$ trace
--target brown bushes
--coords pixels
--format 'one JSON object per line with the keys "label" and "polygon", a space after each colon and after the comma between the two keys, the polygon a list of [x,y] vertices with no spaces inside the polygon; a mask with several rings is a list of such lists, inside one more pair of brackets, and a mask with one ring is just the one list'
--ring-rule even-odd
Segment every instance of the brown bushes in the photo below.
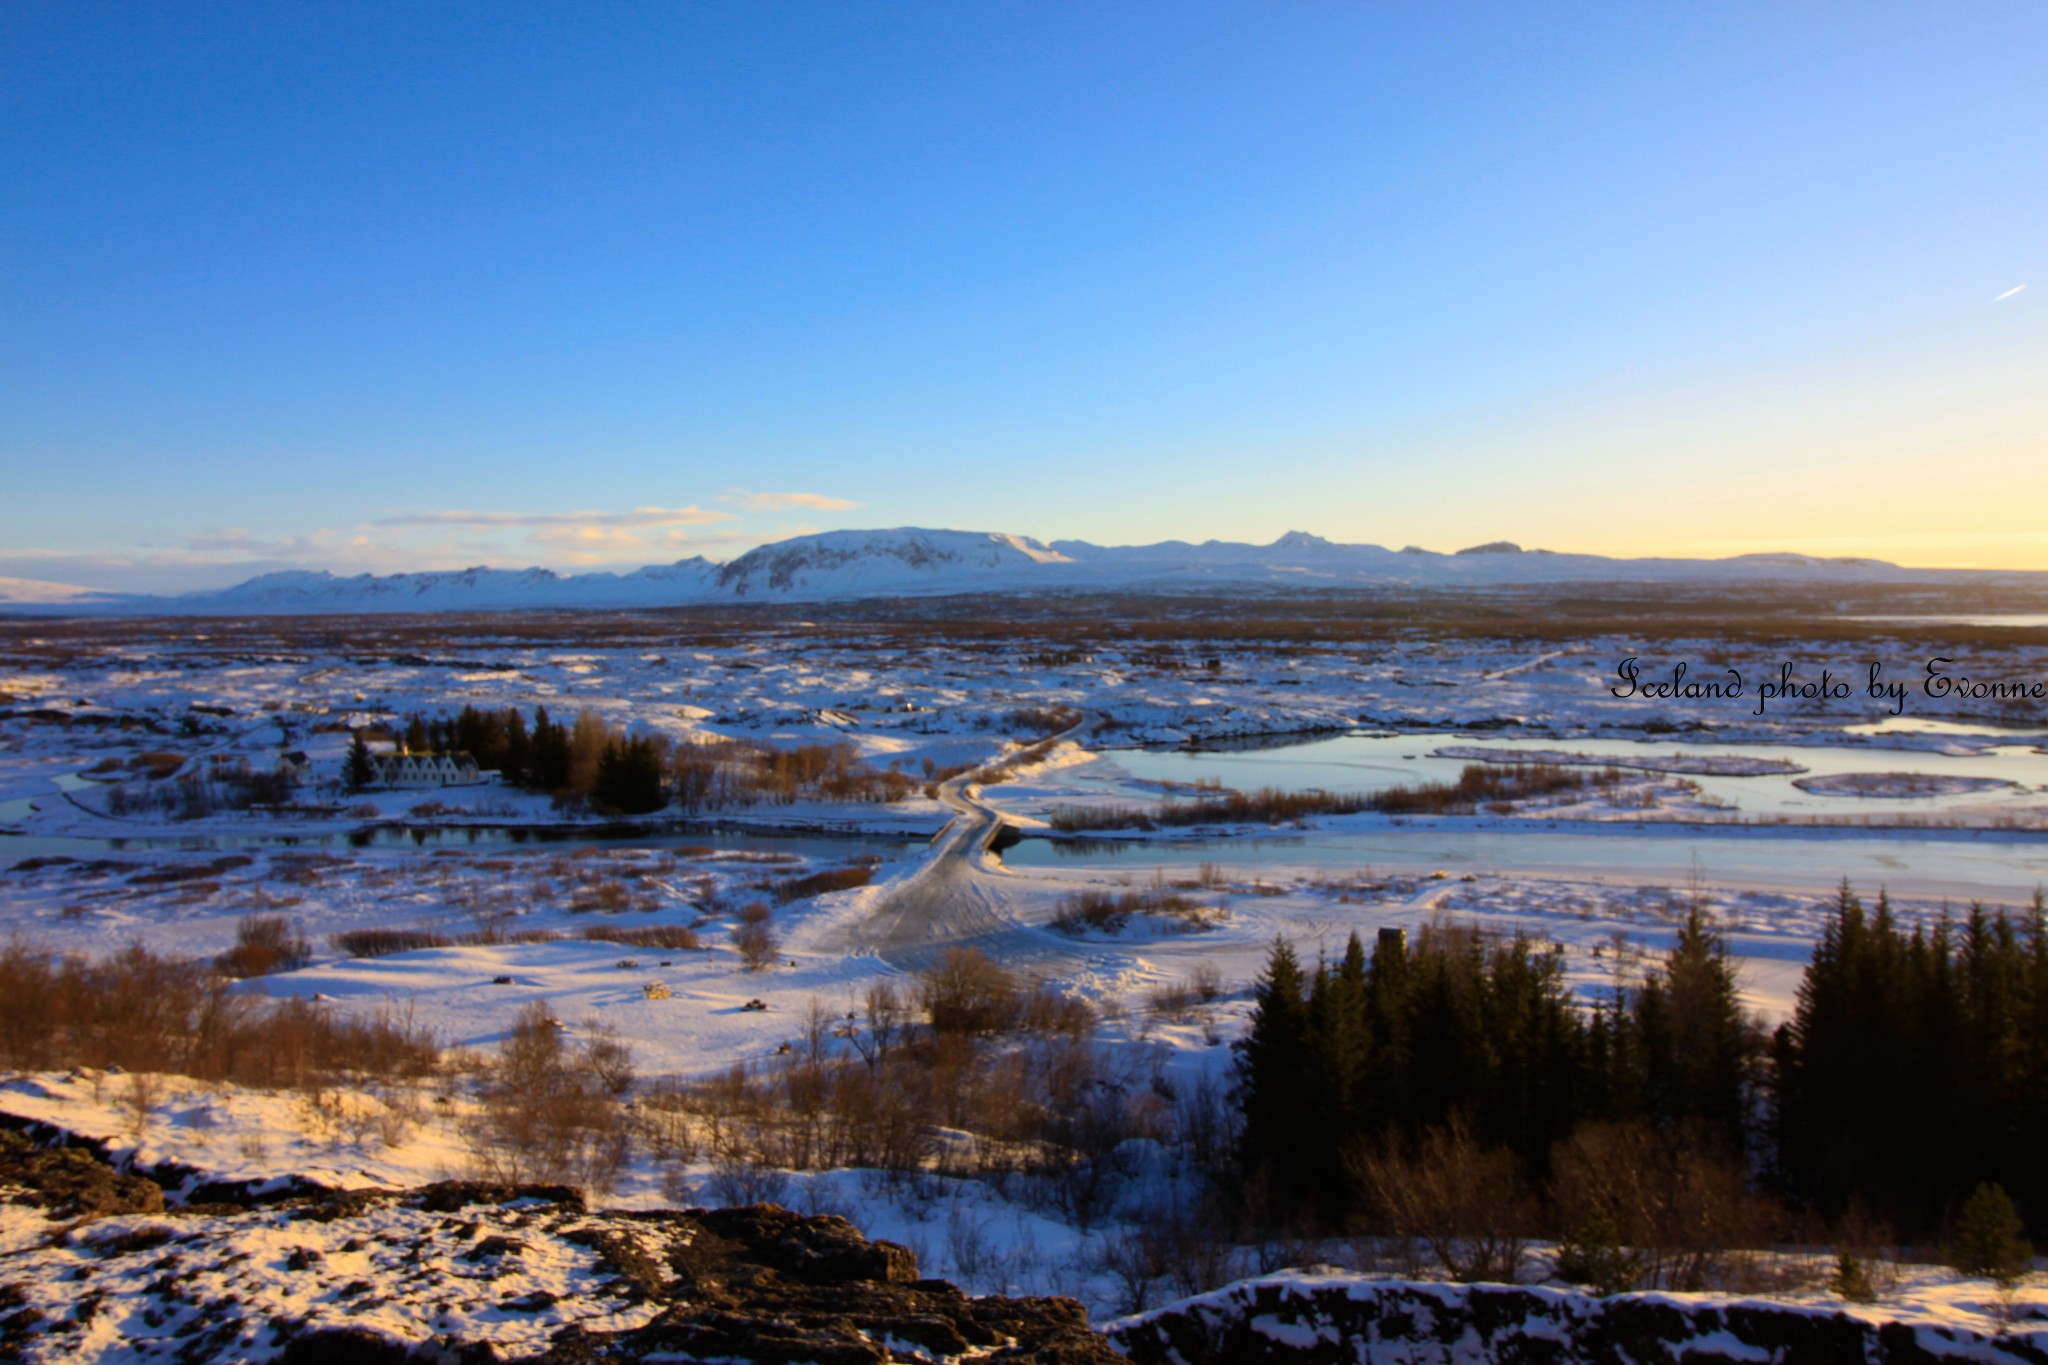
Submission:
{"label": "brown bushes", "polygon": [[901,995],[886,981],[869,989],[864,1012],[834,1015],[815,1000],[783,1054],[759,1067],[743,1066],[664,1094],[652,1125],[664,1149],[708,1158],[717,1173],[710,1193],[714,1198],[756,1197],[779,1186],[782,1170],[861,1167],[921,1181],[934,1169],[955,1175],[999,1175],[1014,1198],[1092,1216],[1105,1208],[1127,1170],[1131,1138],[1165,1138],[1176,1121],[1155,1075],[1111,1066],[1112,1054],[1085,1040],[1094,1019],[1084,1004],[1006,981],[990,982],[984,965],[957,959],[925,976],[975,997],[997,996],[1011,1003],[997,1012],[1023,1031],[1005,1035],[913,1027],[906,1019]]}
{"label": "brown bushes", "polygon": [[587,940],[639,947],[679,950],[695,950],[701,946],[696,933],[688,927],[679,925],[652,925],[624,927],[609,925],[591,925],[583,930],[582,937]]}
{"label": "brown bushes", "polygon": [[1389,814],[1471,814],[1484,805],[1513,802],[1570,790],[1611,787],[1628,776],[1618,770],[1540,763],[1468,764],[1455,782],[1395,786],[1372,794],[1264,788],[1251,792],[1231,792],[1185,801],[1170,797],[1155,806],[1054,806],[1047,816],[1052,828],[1065,832],[1124,829],[1149,830],[1156,828],[1225,823],[1281,823],[1321,815],[1353,814],[1368,811]]}
{"label": "brown bushes", "polygon": [[572,913],[587,913],[592,912],[615,913],[627,910],[633,904],[631,893],[620,880],[605,878],[580,887],[573,893],[568,907]]}
{"label": "brown bushes", "polygon": [[1184,932],[1212,928],[1223,918],[1223,910],[1196,901],[1163,884],[1144,888],[1119,892],[1088,888],[1063,898],[1050,925],[1060,932],[1076,936],[1089,931],[1114,934],[1122,931],[1134,915],[1150,916]]}
{"label": "brown bushes", "polygon": [[216,967],[231,976],[245,978],[299,969],[311,959],[312,947],[293,921],[281,914],[249,914],[238,920],[236,945],[216,958]]}
{"label": "brown bushes", "polygon": [[668,774],[678,804],[687,812],[812,800],[856,802],[896,802],[908,796],[919,785],[912,777],[892,768],[876,768],[866,762],[852,744],[844,742],[777,748],[737,739],[710,743],[677,745],[668,759]]}
{"label": "brown bushes", "polygon": [[1665,1134],[1641,1123],[1585,1125],[1557,1148],[1552,1160],[1551,1194],[1559,1227],[1571,1234],[1600,1220],[1612,1228],[1620,1243],[1634,1251],[1647,1285],[1682,1291],[1701,1290],[1720,1277],[1731,1248],[1759,1245],[1769,1234],[1772,1218],[1770,1208],[1747,1192],[1740,1162],[1717,1152],[1703,1134],[1682,1128]]}
{"label": "brown bushes", "polygon": [[161,780],[174,775],[184,764],[184,756],[175,752],[163,751],[148,751],[136,755],[128,760],[127,767],[143,776],[147,780]]}
{"label": "brown bushes", "polygon": [[806,876],[775,883],[770,889],[776,900],[781,903],[835,891],[851,889],[866,885],[873,880],[874,870],[873,866],[849,866],[837,868],[829,868]]}
{"label": "brown bushes", "polygon": [[1250,793],[1230,792],[1185,802],[1170,797],[1153,807],[1057,805],[1050,810],[1047,820],[1054,829],[1064,831],[1123,829],[1149,830],[1153,828],[1221,823],[1279,823],[1317,815],[1358,813],[1373,808],[1369,796],[1358,793],[1335,793],[1318,790],[1298,791],[1267,788]]}
{"label": "brown bushes", "polygon": [[780,951],[780,942],[770,926],[772,911],[766,903],[756,902],[745,906],[739,913],[740,922],[732,932],[732,942],[748,971],[761,971],[772,963]]}
{"label": "brown bushes", "polygon": [[1392,1140],[1382,1148],[1352,1152],[1347,1159],[1354,1178],[1365,1189],[1388,1230],[1403,1238],[1420,1239],[1454,1280],[1513,1282],[1535,1217],[1518,1163],[1507,1150],[1479,1146],[1460,1119],[1445,1127],[1428,1130],[1412,1148]]}
{"label": "brown bushes", "polygon": [[950,948],[939,961],[917,975],[916,998],[932,1031],[939,1035],[990,1035],[1010,1033],[1058,1034],[1077,1039],[1087,1036],[1095,1017],[1086,1002],[1026,981],[971,946]]}
{"label": "brown bushes", "polygon": [[1012,974],[975,948],[949,948],[940,962],[918,976],[918,1000],[935,1032],[971,1034],[1003,1032],[1013,1029],[1022,1015],[1022,988]]}
{"label": "brown bushes", "polygon": [[510,1183],[565,1182],[608,1189],[628,1156],[631,1132],[621,1100],[634,1082],[630,1053],[609,1030],[592,1024],[581,1047],[571,1048],[544,1003],[536,1001],[523,1008],[487,1071],[479,1092],[479,1107],[462,1125],[475,1168],[482,1178]]}
{"label": "brown bushes", "polygon": [[171,1073],[261,1087],[306,1086],[342,1076],[421,1076],[435,1069],[439,1053],[431,1037],[402,1018],[388,1014],[367,1020],[336,1014],[304,1000],[273,1001],[230,991],[230,983],[203,964],[172,961],[135,946],[111,958],[56,960],[15,943],[0,951],[0,1066],[28,1071],[77,1066]]}
{"label": "brown bushes", "polygon": [[1016,733],[1049,736],[1063,731],[1075,724],[1081,717],[1081,712],[1067,706],[1030,706],[1013,709],[1000,717],[999,722],[1004,728]]}
{"label": "brown bushes", "polygon": [[368,928],[338,932],[328,937],[332,947],[353,957],[366,958],[419,950],[453,946],[454,940],[450,936],[426,929]]}
{"label": "brown bushes", "polygon": [[1470,814],[1484,804],[1519,801],[1578,789],[1613,786],[1627,776],[1617,769],[1541,763],[1468,763],[1455,782],[1395,786],[1374,794],[1371,809],[1388,814]]}

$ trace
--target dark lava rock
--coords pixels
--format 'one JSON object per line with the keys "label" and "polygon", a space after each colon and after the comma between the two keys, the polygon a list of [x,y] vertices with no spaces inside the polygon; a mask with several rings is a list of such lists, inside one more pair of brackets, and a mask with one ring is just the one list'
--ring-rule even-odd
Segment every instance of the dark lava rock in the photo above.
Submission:
{"label": "dark lava rock", "polygon": [[1550,1288],[1425,1284],[1334,1276],[1324,1279],[1289,1276],[1243,1282],[1187,1302],[1112,1324],[1107,1333],[1129,1359],[1141,1365],[1341,1365],[1383,1357],[1419,1365],[1446,1365],[1480,1359],[1565,1365],[1732,1365],[1764,1359],[1804,1365],[1927,1365],[1948,1361],[1993,1365],[2048,1365],[2048,1352],[2019,1337],[1984,1338],[1955,1328],[1871,1323],[1825,1306],[1695,1302],[1639,1294],[1603,1298]]}
{"label": "dark lava rock", "polygon": [[409,1365],[431,1358],[423,1353],[419,1355],[403,1344],[364,1329],[336,1328],[306,1332],[291,1339],[276,1358],[280,1365]]}
{"label": "dark lava rock", "polygon": [[560,1206],[579,1211],[586,1207],[582,1190],[570,1186],[506,1185],[475,1181],[446,1181],[423,1187],[411,1193],[421,1207],[431,1212],[455,1212],[471,1204],[501,1205],[522,1201]]}
{"label": "dark lava rock", "polygon": [[0,1131],[0,1186],[18,1187],[24,1192],[15,1199],[44,1207],[54,1219],[74,1219],[133,1213],[158,1214],[165,1209],[164,1190],[154,1182],[117,1171],[86,1148],[37,1148],[19,1132]]}
{"label": "dark lava rock", "polygon": [[[285,1267],[348,1314],[393,1303],[421,1312],[453,1288],[461,1293],[565,1242],[589,1249],[598,1265],[577,1295],[651,1306],[655,1315],[641,1327],[614,1331],[561,1326],[545,1353],[520,1359],[575,1365],[678,1358],[785,1365],[855,1365],[972,1360],[1001,1365],[1111,1365],[1121,1359],[1088,1325],[1082,1304],[1067,1298],[971,1298],[948,1282],[920,1279],[914,1253],[895,1243],[868,1240],[843,1218],[802,1216],[771,1205],[709,1211],[593,1212],[575,1188],[445,1181],[413,1190],[257,1192],[254,1205],[210,1200],[205,1213],[173,1209],[170,1228],[153,1225],[115,1231],[93,1246],[105,1257],[149,1255],[173,1240],[177,1250],[152,1264],[157,1278],[135,1291],[138,1317],[154,1329],[175,1328],[178,1360],[239,1360],[248,1341],[275,1331],[289,1365],[494,1365],[503,1350],[485,1340],[443,1336],[411,1344],[367,1328],[303,1317],[289,1321],[256,1317],[243,1297],[218,1292],[197,1316],[182,1287],[181,1267],[254,1275],[247,1252],[213,1246],[244,1220],[262,1220],[265,1229],[345,1224],[320,1235],[354,1247],[376,1242],[381,1212],[402,1205],[442,1215],[401,1257],[404,1273],[341,1283],[331,1260],[307,1245],[289,1250]],[[108,1213],[165,1213],[163,1186],[115,1171],[90,1147],[38,1148],[23,1134],[0,1135],[0,1178],[66,1218]],[[28,1298],[35,1286],[0,1285],[0,1359],[64,1360],[77,1321],[52,1321]],[[505,1313],[555,1313],[566,1301],[539,1288],[498,1301]],[[80,1278],[112,1260],[77,1267]]]}
{"label": "dark lava rock", "polygon": [[[621,1332],[564,1332],[541,1359],[553,1365],[679,1357],[758,1362],[762,1365],[878,1365],[895,1360],[944,1360],[972,1353],[977,1360],[1055,1365],[1111,1365],[1121,1358],[1088,1325],[1083,1305],[1068,1298],[970,1298],[949,1283],[918,1279],[914,1253],[894,1243],[867,1241],[843,1218],[799,1216],[774,1205],[747,1208],[610,1216],[611,1241],[585,1240],[621,1272],[628,1270],[650,1298],[671,1306],[645,1327]],[[666,1277],[648,1266],[634,1224],[667,1246]]]}
{"label": "dark lava rock", "polygon": [[463,1260],[474,1263],[485,1259],[522,1254],[526,1248],[523,1242],[501,1235],[494,1235],[482,1239],[461,1256]]}

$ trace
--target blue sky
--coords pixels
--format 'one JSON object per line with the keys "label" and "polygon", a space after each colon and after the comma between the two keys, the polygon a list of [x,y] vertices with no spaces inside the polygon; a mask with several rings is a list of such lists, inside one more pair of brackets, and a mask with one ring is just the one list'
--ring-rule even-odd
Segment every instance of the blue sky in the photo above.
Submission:
{"label": "blue sky", "polygon": [[1775,548],[2048,569],[2048,5],[1404,5],[1341,4],[126,5],[18,0],[0,21],[0,574],[125,587],[192,587],[283,564],[376,571],[469,564],[641,565],[829,527],[932,524],[1124,544],[1168,538],[1267,540],[1286,530],[1443,549],[1501,537],[1573,551],[1718,555]]}

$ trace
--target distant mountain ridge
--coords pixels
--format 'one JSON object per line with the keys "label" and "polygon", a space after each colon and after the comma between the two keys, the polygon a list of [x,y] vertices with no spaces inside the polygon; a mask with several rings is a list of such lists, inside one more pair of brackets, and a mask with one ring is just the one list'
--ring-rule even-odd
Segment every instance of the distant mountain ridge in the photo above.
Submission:
{"label": "distant mountain ridge", "polygon": [[197,615],[643,608],[697,604],[1024,592],[1275,590],[1326,588],[1472,587],[1575,582],[1869,582],[2038,577],[2018,572],[1908,569],[1880,560],[1776,553],[1707,560],[1664,558],[1625,559],[1537,550],[1500,540],[1450,553],[1337,542],[1295,530],[1266,545],[1216,541],[1106,547],[1072,539],[1047,543],[1015,534],[917,528],[824,532],[761,546],[722,565],[697,557],[622,573],[487,568],[346,577],[309,569],[267,573],[224,590],[169,596],[105,593],[21,580],[0,580],[0,607],[16,611]]}

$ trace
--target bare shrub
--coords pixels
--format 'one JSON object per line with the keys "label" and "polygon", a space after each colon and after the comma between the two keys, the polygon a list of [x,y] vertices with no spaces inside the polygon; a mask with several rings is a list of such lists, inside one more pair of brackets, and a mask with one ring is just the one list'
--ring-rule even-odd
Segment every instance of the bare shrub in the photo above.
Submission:
{"label": "bare shrub", "polygon": [[128,1116],[130,1137],[140,1138],[145,1132],[153,1110],[161,1101],[161,1080],[156,1074],[147,1072],[134,1072],[129,1074],[124,1103]]}
{"label": "bare shrub", "polygon": [[568,908],[573,913],[616,913],[627,910],[632,904],[631,893],[622,881],[606,877],[594,883],[580,887],[573,893]]}
{"label": "bare shrub", "polygon": [[367,958],[426,949],[452,946],[453,939],[439,932],[423,929],[369,928],[339,932],[329,936],[329,942],[332,947],[353,957]]}
{"label": "bare shrub", "polygon": [[1134,916],[1149,916],[1166,927],[1186,931],[1212,928],[1224,918],[1224,911],[1189,898],[1176,889],[1160,882],[1148,887],[1120,892],[1089,888],[1063,898],[1051,923],[1057,931],[1076,936],[1089,931],[1112,934],[1123,931]]}
{"label": "bare shrub", "polygon": [[592,925],[582,930],[582,937],[587,940],[628,945],[637,947],[676,950],[694,950],[700,947],[698,935],[689,927],[678,925],[653,925],[624,927],[611,925]]}
{"label": "bare shrub", "polygon": [[1705,1289],[1728,1270],[1731,1250],[1761,1244],[1768,1232],[1769,1210],[1746,1192],[1740,1163],[1721,1154],[1698,1134],[1681,1130],[1665,1134],[1639,1122],[1586,1124],[1558,1146],[1552,1157],[1551,1195],[1563,1227],[1573,1230],[1605,1218],[1621,1245],[1633,1249],[1642,1259],[1644,1281],[1652,1286],[1685,1291]]}
{"label": "bare shrub", "polygon": [[1025,991],[1022,995],[1017,1026],[1026,1033],[1061,1036],[1077,1041],[1086,1037],[1094,1030],[1097,1021],[1095,1009],[1084,999],[1042,984]]}
{"label": "bare shrub", "polygon": [[438,1064],[438,1049],[430,1035],[406,1016],[387,1010],[372,1018],[333,1013],[312,1002],[296,999],[272,1001],[234,991],[208,964],[171,961],[135,946],[109,958],[57,960],[15,942],[0,950],[0,1067],[31,1070],[78,1066],[179,1074],[197,1079],[272,1088],[323,1084],[339,1078],[429,1074]]}
{"label": "bare shrub", "polygon": [[1176,1204],[1146,1209],[1127,1226],[1102,1236],[1096,1244],[1096,1266],[1118,1283],[1120,1312],[1140,1312],[1151,1306],[1162,1286],[1170,1287],[1173,1294],[1184,1297],[1206,1292],[1241,1277],[1245,1269],[1235,1248],[1206,1230],[1221,1220]]}
{"label": "bare shrub", "polygon": [[805,876],[777,883],[772,888],[772,894],[779,903],[867,885],[873,878],[874,870],[873,866],[849,866],[827,869]]}
{"label": "bare shrub", "polygon": [[246,978],[300,969],[311,960],[312,946],[294,922],[283,914],[248,914],[237,922],[236,945],[216,958],[216,966],[231,977]]}
{"label": "bare shrub", "polygon": [[479,1176],[510,1183],[570,1182],[600,1190],[609,1189],[628,1156],[631,1132],[619,1097],[631,1082],[630,1060],[616,1038],[598,1029],[582,1048],[570,1049],[544,1003],[535,1001],[522,1009],[481,1083],[478,1108],[461,1126]]}
{"label": "bare shrub", "polygon": [[633,1108],[636,1135],[647,1152],[659,1164],[686,1164],[694,1160],[698,1151],[698,1139],[688,1089],[673,1080],[663,1079],[652,1082],[639,1097]]}
{"label": "bare shrub", "polygon": [[1168,1267],[1161,1243],[1141,1224],[1107,1231],[1096,1240],[1094,1261],[1097,1271],[1113,1279],[1118,1286],[1117,1311],[1123,1314],[1134,1314],[1149,1308],[1155,1302],[1155,1286],[1167,1275]]}
{"label": "bare shrub", "polygon": [[760,971],[772,964],[780,952],[780,942],[770,925],[771,911],[766,904],[757,902],[744,907],[740,913],[740,922],[732,932],[732,942],[747,971]]}
{"label": "bare shrub", "polygon": [[1159,984],[1148,991],[1146,998],[1147,1007],[1155,1014],[1169,1022],[1182,1023],[1194,1018],[1199,1001],[1194,989],[1185,981],[1173,981]]}
{"label": "bare shrub", "polygon": [[714,1164],[712,1174],[705,1184],[705,1193],[713,1205],[732,1207],[782,1203],[786,1198],[790,1180],[785,1172],[774,1167],[743,1160],[723,1160]]}
{"label": "bare shrub", "polygon": [[918,999],[933,1030],[939,1033],[976,1034],[1004,1032],[1016,1027],[1021,1014],[1022,992],[1015,976],[974,947],[949,948],[941,960],[918,975]]}
{"label": "bare shrub", "polygon": [[1459,1118],[1447,1126],[1429,1129],[1412,1148],[1393,1139],[1381,1148],[1351,1152],[1346,1162],[1390,1231],[1399,1236],[1420,1239],[1447,1273],[1460,1282],[1514,1282],[1532,1215],[1515,1157],[1504,1149],[1480,1148]]}
{"label": "bare shrub", "polygon": [[1612,787],[1626,777],[1617,769],[1535,762],[1468,764],[1453,783],[1427,782],[1384,789],[1372,795],[1371,808],[1388,814],[1430,814],[1471,813],[1484,804],[1511,811],[1513,803],[1551,794]]}

